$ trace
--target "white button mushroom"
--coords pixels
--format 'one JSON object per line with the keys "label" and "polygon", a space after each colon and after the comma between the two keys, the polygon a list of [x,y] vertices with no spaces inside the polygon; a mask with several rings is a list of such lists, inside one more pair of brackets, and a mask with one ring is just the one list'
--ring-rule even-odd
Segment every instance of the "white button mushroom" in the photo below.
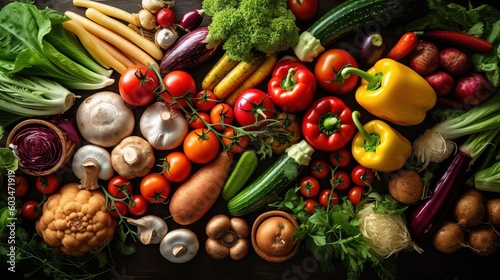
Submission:
{"label": "white button mushroom", "polygon": [[167,233],[160,244],[160,252],[163,257],[170,261],[174,263],[184,263],[189,261],[193,259],[196,255],[199,249],[199,241],[195,233],[188,229],[181,228],[173,230]]}
{"label": "white button mushroom", "polygon": [[160,243],[168,232],[168,227],[164,219],[154,215],[147,215],[137,219],[127,218],[127,222],[133,225],[137,226],[137,233],[141,242],[146,245],[151,244],[156,244]]}
{"label": "white button mushroom", "polygon": [[121,176],[125,178],[130,179],[147,175],[155,164],[155,157],[153,148],[146,140],[138,136],[128,136],[119,143],[111,152],[111,160],[114,170]]}
{"label": "white button mushroom", "polygon": [[109,152],[103,148],[92,144],[88,144],[80,147],[74,154],[72,164],[72,171],[81,181],[80,188],[90,190],[99,188],[98,179],[107,180],[111,179],[114,174],[114,171],[111,164],[111,158]]}

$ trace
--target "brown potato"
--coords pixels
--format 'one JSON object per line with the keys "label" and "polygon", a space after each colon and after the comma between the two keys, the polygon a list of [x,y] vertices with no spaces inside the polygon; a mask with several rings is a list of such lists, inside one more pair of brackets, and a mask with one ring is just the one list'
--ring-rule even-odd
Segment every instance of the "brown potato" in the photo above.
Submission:
{"label": "brown potato", "polygon": [[421,177],[416,170],[400,170],[392,176],[389,182],[388,187],[388,192],[398,201],[405,204],[413,204],[419,201],[422,196],[424,189],[424,184]]}
{"label": "brown potato", "polygon": [[500,228],[500,198],[494,198],[487,200],[486,204],[487,212],[487,219],[490,224],[491,225],[496,228]]}
{"label": "brown potato", "polygon": [[500,246],[498,233],[490,226],[481,226],[470,229],[468,236],[468,244],[473,252],[480,256],[489,256],[496,252]]}
{"label": "brown potato", "polygon": [[468,189],[461,195],[455,203],[453,210],[453,214],[456,221],[463,226],[467,228],[475,227],[485,221],[486,216],[486,212],[485,199],[484,194],[480,191],[476,189]]}

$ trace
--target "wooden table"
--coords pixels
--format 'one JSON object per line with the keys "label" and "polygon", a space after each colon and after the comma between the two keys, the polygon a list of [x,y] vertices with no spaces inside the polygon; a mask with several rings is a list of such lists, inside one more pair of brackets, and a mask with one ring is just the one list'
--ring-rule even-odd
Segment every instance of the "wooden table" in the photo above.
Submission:
{"label": "wooden table", "polygon": [[[262,280],[273,279],[303,280],[308,279],[346,279],[346,271],[339,262],[336,269],[332,274],[322,273],[317,261],[307,252],[301,251],[291,260],[280,263],[272,263],[262,260],[252,249],[243,260],[239,261],[226,260],[218,261],[211,259],[204,250],[204,243],[206,239],[204,227],[209,218],[216,214],[227,213],[224,202],[221,198],[204,218],[192,225],[186,227],[196,232],[200,241],[200,251],[193,261],[183,264],[174,264],[167,261],[161,256],[157,245],[147,245],[137,244],[137,252],[130,256],[125,256],[117,252],[113,253],[115,264],[115,270],[101,279],[203,279],[207,278],[216,279],[258,279]],[[498,275],[500,271],[500,254],[498,253],[491,257],[478,257],[469,252],[464,250],[452,255],[447,255],[437,252],[427,240],[418,243],[424,250],[423,255],[415,252],[401,252],[396,258],[389,260],[397,269],[397,279],[477,279],[481,278],[490,279],[489,275]],[[53,1],[49,0],[38,0],[36,5],[43,7],[47,6],[62,12],[70,10],[83,14],[85,10],[73,6],[70,0]],[[177,0],[174,9],[178,16],[188,11],[201,8],[201,0]],[[140,0],[125,0],[121,1],[107,1],[110,3],[131,12],[139,10]],[[215,58],[207,63],[189,71],[195,78],[198,84],[216,60]],[[155,205],[150,208],[150,212],[164,217],[168,215],[168,207],[164,205]],[[342,1],[320,1],[321,15]],[[373,270],[368,266],[362,275],[362,279],[378,279]],[[397,38],[393,34],[394,25],[381,31],[388,34],[388,39],[394,42]],[[413,127],[404,132],[414,138],[421,130]],[[170,229],[179,228],[171,219],[166,219]],[[244,218],[251,224],[256,216],[250,215]],[[341,42],[352,42],[353,36],[344,38]],[[80,101],[92,92],[79,92],[82,96]],[[116,83],[108,89],[117,92],[117,87]],[[345,99],[347,103],[353,104],[352,96]],[[206,25],[210,22],[207,16],[202,25]],[[420,5],[425,8],[425,1],[421,1]],[[68,114],[75,111],[77,104]],[[466,5],[464,0],[459,2]],[[305,28],[307,24],[300,27]]]}

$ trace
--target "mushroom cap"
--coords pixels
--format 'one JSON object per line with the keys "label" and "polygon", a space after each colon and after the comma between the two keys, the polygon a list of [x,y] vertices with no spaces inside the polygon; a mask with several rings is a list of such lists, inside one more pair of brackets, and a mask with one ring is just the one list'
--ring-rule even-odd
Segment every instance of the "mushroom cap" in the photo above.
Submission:
{"label": "mushroom cap", "polygon": [[114,170],[120,175],[125,178],[130,179],[147,175],[155,164],[155,157],[153,148],[148,141],[138,136],[128,136],[121,141],[111,152],[111,162]]}
{"label": "mushroom cap", "polygon": [[135,124],[135,120],[132,109],[128,106],[119,94],[109,91],[102,91],[93,94],[86,98],[77,109],[76,118],[77,125],[82,137],[90,143],[104,147],[111,147],[116,145],[126,137],[132,134]]}

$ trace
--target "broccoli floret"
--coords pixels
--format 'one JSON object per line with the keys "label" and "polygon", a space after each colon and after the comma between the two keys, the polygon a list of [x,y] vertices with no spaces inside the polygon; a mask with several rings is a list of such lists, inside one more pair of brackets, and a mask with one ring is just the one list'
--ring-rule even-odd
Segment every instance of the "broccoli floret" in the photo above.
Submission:
{"label": "broccoli floret", "polygon": [[223,48],[227,55],[233,59],[247,61],[257,52],[272,53],[284,51],[290,48],[297,42],[299,34],[299,29],[295,22],[295,16],[288,8],[285,0],[203,0],[203,8],[208,16],[212,16],[212,22],[208,25],[209,33],[207,40],[209,44],[221,41],[223,42]]}

